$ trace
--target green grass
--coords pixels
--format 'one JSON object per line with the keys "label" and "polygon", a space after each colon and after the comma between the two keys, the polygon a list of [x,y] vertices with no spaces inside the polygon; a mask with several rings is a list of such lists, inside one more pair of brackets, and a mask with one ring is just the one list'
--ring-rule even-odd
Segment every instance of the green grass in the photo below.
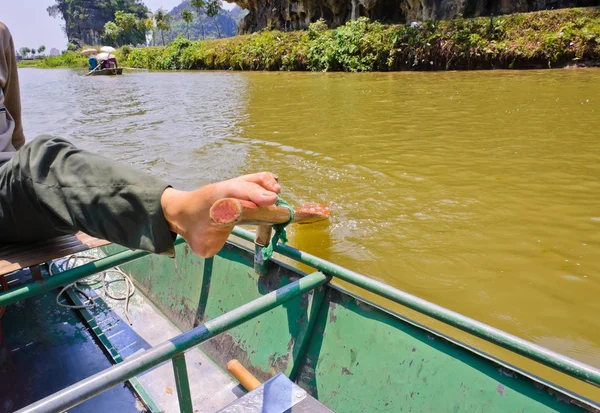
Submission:
{"label": "green grass", "polygon": [[[203,69],[266,70],[358,71],[437,70],[548,67],[557,67],[576,62],[594,65],[600,64],[600,8],[586,8],[548,11],[469,19],[459,19],[436,22],[428,21],[415,28],[403,25],[386,25],[363,18],[329,30],[323,22],[313,23],[307,31],[286,32],[268,31],[218,40],[195,41],[179,38],[167,47],[152,47],[136,49],[125,47],[117,51],[120,65],[158,70]],[[78,63],[75,59],[68,64]],[[46,67],[54,67],[49,62]]]}
{"label": "green grass", "polygon": [[42,58],[44,59],[26,60],[19,62],[19,67],[55,68],[88,68],[88,59],[86,56],[82,56],[79,52],[65,51],[62,55]]}

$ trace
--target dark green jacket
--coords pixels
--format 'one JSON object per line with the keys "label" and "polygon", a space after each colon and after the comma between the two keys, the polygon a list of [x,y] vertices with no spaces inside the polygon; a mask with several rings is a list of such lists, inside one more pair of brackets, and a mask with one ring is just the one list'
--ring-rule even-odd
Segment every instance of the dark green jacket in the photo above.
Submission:
{"label": "dark green jacket", "polygon": [[0,167],[0,244],[48,239],[56,236],[83,231],[93,236],[136,249],[142,249],[161,254],[174,255],[173,243],[175,235],[168,228],[160,203],[161,195],[168,185],[152,176],[93,153],[76,148],[69,141],[49,136],[40,136],[18,150],[13,158]]}

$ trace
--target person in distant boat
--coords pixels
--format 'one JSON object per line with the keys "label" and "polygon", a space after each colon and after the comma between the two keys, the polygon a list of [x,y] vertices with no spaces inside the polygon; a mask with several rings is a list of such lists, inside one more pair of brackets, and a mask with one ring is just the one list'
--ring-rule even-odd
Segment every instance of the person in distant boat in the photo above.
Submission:
{"label": "person in distant boat", "polygon": [[88,60],[89,66],[89,70],[91,71],[97,68],[98,64],[98,61],[95,55],[91,54]]}
{"label": "person in distant boat", "polygon": [[218,199],[230,197],[251,201],[260,206],[267,206],[275,203],[281,188],[273,175],[267,172],[247,175],[202,187],[194,191],[177,190],[153,176],[141,172],[129,166],[77,148],[66,140],[50,136],[41,136],[26,144],[22,126],[18,76],[14,46],[10,33],[4,24],[0,21],[0,165],[0,244],[41,240],[79,231],[128,247],[173,256],[175,234],[181,235],[196,254],[206,257],[216,254],[225,243],[233,227],[223,227],[213,224],[209,217],[209,209]]}
{"label": "person in distant boat", "polygon": [[117,61],[115,57],[112,57],[108,59],[108,62],[109,68],[114,68],[114,69],[118,68],[118,66]]}

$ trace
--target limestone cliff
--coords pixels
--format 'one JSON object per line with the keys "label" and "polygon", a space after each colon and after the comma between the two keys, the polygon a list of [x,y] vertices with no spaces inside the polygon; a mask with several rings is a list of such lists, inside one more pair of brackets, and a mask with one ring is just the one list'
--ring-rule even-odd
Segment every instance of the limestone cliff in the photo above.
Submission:
{"label": "limestone cliff", "polygon": [[[63,18],[65,24],[64,29],[69,42],[79,46],[86,44],[91,45],[101,44],[102,40],[102,35],[105,23],[114,19],[115,15],[115,11],[120,10],[134,14],[139,18],[144,18],[147,14],[148,10],[144,4],[139,0],[121,0],[118,2],[106,0],[55,0],[55,4],[47,8],[48,13],[53,17]],[[131,42],[133,44],[145,42],[145,34],[142,32],[133,32]]]}
{"label": "limestone cliff", "polygon": [[233,0],[236,4],[250,12],[238,25],[238,33],[249,33],[265,28],[272,28],[282,30],[306,29],[310,23],[322,18],[331,26],[335,27],[361,16],[385,22],[404,23],[416,21],[450,19],[456,17],[466,17],[483,16],[561,8],[596,6],[600,5],[600,0]]}

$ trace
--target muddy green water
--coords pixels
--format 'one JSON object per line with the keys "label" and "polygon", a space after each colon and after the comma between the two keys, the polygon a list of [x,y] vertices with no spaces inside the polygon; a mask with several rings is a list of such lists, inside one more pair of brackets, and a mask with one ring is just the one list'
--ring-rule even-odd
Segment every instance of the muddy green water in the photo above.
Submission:
{"label": "muddy green water", "polygon": [[23,69],[21,75],[25,130],[29,140],[42,132],[68,137],[80,145],[155,174],[184,189],[250,172],[270,169],[280,176],[286,198],[295,203],[315,201],[328,203],[333,210],[331,224],[291,229],[292,245],[499,328],[595,366],[600,366],[600,70],[512,71],[445,73],[347,74],[297,73],[131,73],[118,77],[83,77],[76,71]]}

